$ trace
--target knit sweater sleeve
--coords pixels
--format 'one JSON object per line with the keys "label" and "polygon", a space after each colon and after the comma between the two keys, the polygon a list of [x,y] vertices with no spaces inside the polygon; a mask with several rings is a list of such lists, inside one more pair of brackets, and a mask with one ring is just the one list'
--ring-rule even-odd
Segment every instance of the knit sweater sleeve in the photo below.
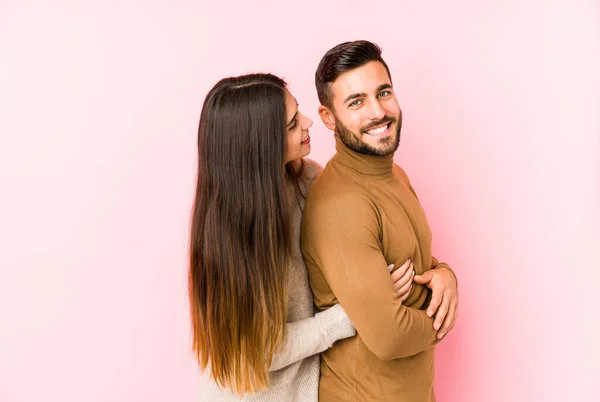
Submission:
{"label": "knit sweater sleeve", "polygon": [[269,368],[269,371],[275,371],[308,357],[324,351],[330,347],[338,340],[356,335],[356,330],[340,304],[333,306],[327,310],[318,313],[313,317],[286,324],[284,341],[279,347],[275,355]]}
{"label": "knit sweater sleeve", "polygon": [[[404,306],[396,297],[384,257],[380,247],[377,223],[379,218],[376,209],[367,199],[355,194],[343,194],[338,192],[331,196],[309,197],[303,221],[302,247],[317,305],[321,306],[337,302],[343,306],[367,348],[380,359],[387,360],[412,356],[429,348],[438,343],[432,320],[424,311]],[[329,295],[329,288],[335,296],[335,300],[320,299],[320,295]]]}

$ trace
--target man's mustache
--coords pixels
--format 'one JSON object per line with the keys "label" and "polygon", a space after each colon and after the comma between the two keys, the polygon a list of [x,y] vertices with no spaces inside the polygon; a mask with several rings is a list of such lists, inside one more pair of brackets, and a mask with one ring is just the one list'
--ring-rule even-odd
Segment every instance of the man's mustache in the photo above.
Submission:
{"label": "man's mustache", "polygon": [[361,129],[361,132],[365,132],[375,127],[385,124],[392,123],[394,123],[398,120],[394,117],[390,116],[386,116],[381,119],[381,120],[370,123],[366,128]]}

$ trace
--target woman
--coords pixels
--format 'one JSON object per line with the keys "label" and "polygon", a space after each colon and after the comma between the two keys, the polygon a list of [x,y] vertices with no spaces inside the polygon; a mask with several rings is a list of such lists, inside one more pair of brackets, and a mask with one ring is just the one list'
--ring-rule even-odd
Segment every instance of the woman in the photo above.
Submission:
{"label": "woman", "polygon": [[[270,74],[253,74],[220,80],[206,97],[200,119],[198,135],[199,165],[191,231],[189,286],[194,351],[205,380],[201,386],[201,401],[253,400],[258,401],[318,401],[319,354],[338,340],[356,335],[355,329],[339,304],[315,315],[305,266],[300,249],[300,225],[305,198],[310,185],[322,168],[314,162],[304,158],[310,151],[309,128],[313,122],[299,112],[297,103],[280,78]],[[391,276],[400,299],[406,299],[411,288],[412,268],[409,262]]]}

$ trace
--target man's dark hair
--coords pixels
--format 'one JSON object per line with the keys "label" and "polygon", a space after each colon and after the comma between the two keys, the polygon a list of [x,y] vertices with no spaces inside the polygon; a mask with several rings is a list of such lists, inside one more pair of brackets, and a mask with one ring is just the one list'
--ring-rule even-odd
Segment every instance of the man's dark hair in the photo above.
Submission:
{"label": "man's dark hair", "polygon": [[362,66],[372,61],[378,61],[383,64],[387,72],[391,82],[391,75],[387,65],[381,56],[382,49],[377,45],[371,42],[363,40],[342,43],[329,50],[322,58],[315,73],[315,83],[319,101],[324,106],[332,110],[332,100],[331,85],[337,78],[340,74]]}

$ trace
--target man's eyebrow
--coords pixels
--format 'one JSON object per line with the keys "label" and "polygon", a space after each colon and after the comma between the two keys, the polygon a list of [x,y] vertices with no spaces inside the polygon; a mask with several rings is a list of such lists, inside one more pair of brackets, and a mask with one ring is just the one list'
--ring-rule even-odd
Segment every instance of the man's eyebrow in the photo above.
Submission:
{"label": "man's eyebrow", "polygon": [[[359,98],[368,96],[367,95],[367,94],[363,92],[359,93],[354,93],[345,98],[343,103],[345,103],[353,99]],[[383,84],[382,84],[377,87],[376,92],[379,92],[385,89],[392,89],[392,88],[391,84],[387,83]]]}
{"label": "man's eyebrow", "polygon": [[378,86],[377,91],[378,92],[384,89],[392,89],[392,88],[391,84],[386,83],[384,84],[380,84],[382,85]]}
{"label": "man's eyebrow", "polygon": [[366,97],[368,95],[365,93],[354,93],[345,98],[343,102],[344,103],[348,102],[348,101],[353,99],[362,97]]}

